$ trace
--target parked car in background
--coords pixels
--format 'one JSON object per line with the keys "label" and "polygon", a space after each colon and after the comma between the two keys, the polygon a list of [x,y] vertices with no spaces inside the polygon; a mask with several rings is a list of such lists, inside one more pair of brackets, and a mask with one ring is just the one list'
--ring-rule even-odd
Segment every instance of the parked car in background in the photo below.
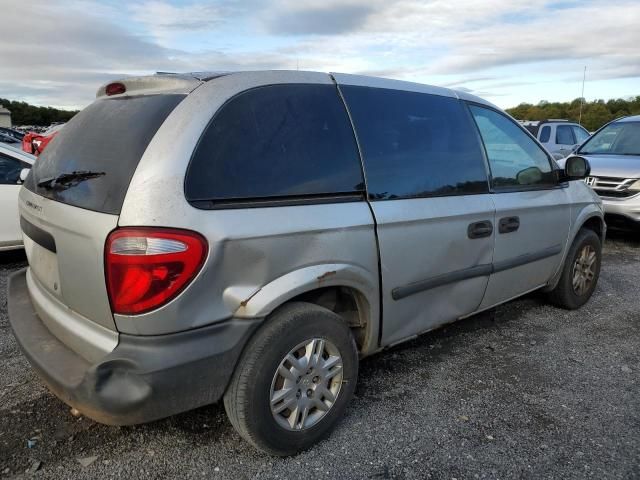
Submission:
{"label": "parked car in background", "polygon": [[12,136],[1,131],[0,132],[0,144],[11,145],[20,145],[21,141]]}
{"label": "parked car in background", "polygon": [[24,136],[24,133],[12,128],[4,127],[0,127],[0,135],[2,135],[10,137],[14,139],[18,142],[21,142]]}
{"label": "parked car in background", "polygon": [[52,126],[43,133],[30,132],[25,135],[22,140],[22,147],[25,152],[30,153],[37,156],[41,154],[49,143],[57,134],[63,128],[64,124],[56,124]]}
{"label": "parked car in background", "polygon": [[588,131],[580,125],[566,120],[556,119],[549,119],[540,121],[524,121],[520,122],[528,131],[534,135],[553,156],[557,160],[564,158],[571,153],[585,141],[591,135]]}
{"label": "parked car in background", "polygon": [[18,198],[20,187],[24,181],[29,170],[35,161],[35,157],[9,145],[0,143],[0,251],[21,248],[23,243],[19,221],[18,206]]}
{"label": "parked car in background", "polygon": [[307,448],[328,434],[344,413],[356,387],[359,358],[537,289],[545,290],[554,304],[572,310],[588,302],[598,280],[605,229],[600,199],[581,181],[590,169],[584,159],[576,157],[560,172],[547,151],[507,114],[478,97],[448,89],[371,77],[294,71],[269,71],[220,74],[161,75],[125,79],[100,88],[97,100],[73,118],[36,163],[21,192],[20,211],[29,267],[10,278],[9,315],[13,331],[28,360],[56,395],[92,419],[109,424],[139,424],[223,399],[233,427],[248,441],[271,454],[288,455]]}
{"label": "parked car in background", "polygon": [[587,158],[592,166],[592,171],[585,181],[602,198],[607,216],[607,223],[613,227],[628,229],[640,230],[640,115],[636,115],[614,120],[600,129],[586,142],[577,150],[576,154]]}

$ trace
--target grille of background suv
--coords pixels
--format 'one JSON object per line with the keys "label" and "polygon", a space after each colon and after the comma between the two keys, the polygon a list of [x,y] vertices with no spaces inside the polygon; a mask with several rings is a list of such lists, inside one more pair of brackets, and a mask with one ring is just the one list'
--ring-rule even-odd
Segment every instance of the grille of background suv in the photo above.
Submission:
{"label": "grille of background suv", "polygon": [[584,182],[590,185],[599,196],[614,198],[626,198],[637,194],[639,192],[633,191],[629,191],[628,188],[638,179],[630,179],[611,177],[588,177]]}

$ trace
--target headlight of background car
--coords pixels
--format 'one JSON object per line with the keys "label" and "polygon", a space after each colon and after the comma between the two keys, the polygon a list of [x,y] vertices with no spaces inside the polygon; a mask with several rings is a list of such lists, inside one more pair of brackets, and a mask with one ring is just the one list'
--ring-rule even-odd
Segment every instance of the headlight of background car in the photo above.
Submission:
{"label": "headlight of background car", "polygon": [[636,180],[628,189],[628,191],[636,192],[640,192],[640,180]]}

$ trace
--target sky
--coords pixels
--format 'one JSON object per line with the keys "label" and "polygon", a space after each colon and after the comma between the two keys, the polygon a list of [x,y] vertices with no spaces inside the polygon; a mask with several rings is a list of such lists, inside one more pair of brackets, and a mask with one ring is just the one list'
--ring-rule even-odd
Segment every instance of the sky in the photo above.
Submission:
{"label": "sky", "polygon": [[159,71],[177,72],[223,70],[294,69],[365,74],[438,85],[471,92],[504,108],[542,101],[569,101],[581,96],[583,70],[587,67],[584,97],[588,100],[640,96],[640,0],[565,0],[334,0],[312,1],[290,0],[201,1],[181,0],[104,0],[97,2],[82,0],[0,0],[0,97],[63,108],[80,109],[91,102],[99,85],[124,76],[150,74]]}

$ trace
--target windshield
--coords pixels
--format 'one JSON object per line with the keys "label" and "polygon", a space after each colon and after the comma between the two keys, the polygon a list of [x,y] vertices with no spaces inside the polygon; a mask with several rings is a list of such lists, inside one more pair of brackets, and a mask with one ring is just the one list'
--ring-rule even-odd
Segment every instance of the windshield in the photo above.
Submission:
{"label": "windshield", "polygon": [[608,125],[598,132],[581,147],[578,153],[583,154],[606,154],[629,155],[640,155],[640,122],[616,122]]}

